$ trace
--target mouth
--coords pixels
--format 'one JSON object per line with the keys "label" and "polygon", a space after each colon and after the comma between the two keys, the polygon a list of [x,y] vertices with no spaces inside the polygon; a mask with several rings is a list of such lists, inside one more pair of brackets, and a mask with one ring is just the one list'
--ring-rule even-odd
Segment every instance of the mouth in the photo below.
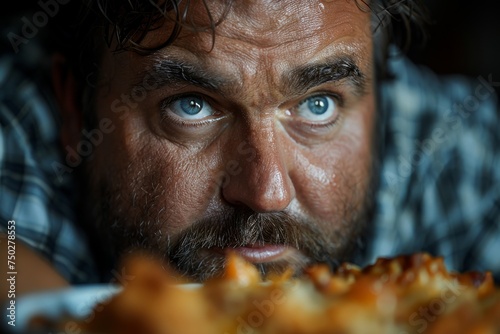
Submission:
{"label": "mouth", "polygon": [[173,257],[172,263],[183,275],[192,279],[198,282],[203,282],[211,278],[222,274],[225,267],[225,263],[231,255],[235,255],[256,267],[260,273],[262,278],[270,277],[268,275],[279,275],[287,273],[294,275],[300,275],[307,264],[311,263],[312,259],[297,248],[289,245],[269,243],[252,243],[250,244],[236,245],[212,246],[205,248],[199,248],[191,253],[190,256],[178,257]]}
{"label": "mouth", "polygon": [[292,253],[296,251],[296,250],[288,246],[280,245],[268,244],[263,245],[248,245],[240,247],[212,248],[210,250],[220,255],[226,256],[230,253],[235,253],[247,261],[256,264],[274,262],[286,259]]}

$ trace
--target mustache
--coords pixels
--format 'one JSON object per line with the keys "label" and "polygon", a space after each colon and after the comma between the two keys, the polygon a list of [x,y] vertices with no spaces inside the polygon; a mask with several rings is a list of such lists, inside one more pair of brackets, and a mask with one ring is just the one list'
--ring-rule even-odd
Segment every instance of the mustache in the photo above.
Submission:
{"label": "mustache", "polygon": [[303,264],[311,261],[304,261],[304,258],[319,262],[329,263],[336,262],[331,256],[337,253],[338,246],[333,240],[329,240],[314,224],[308,223],[285,212],[263,213],[234,211],[232,212],[210,217],[196,222],[184,231],[168,246],[167,257],[171,263],[187,276],[199,276],[204,270],[207,276],[211,276],[211,271],[224,266],[223,259],[203,255],[201,251],[213,248],[232,248],[250,246],[262,246],[269,244],[288,246],[296,249],[305,257],[300,260]]}

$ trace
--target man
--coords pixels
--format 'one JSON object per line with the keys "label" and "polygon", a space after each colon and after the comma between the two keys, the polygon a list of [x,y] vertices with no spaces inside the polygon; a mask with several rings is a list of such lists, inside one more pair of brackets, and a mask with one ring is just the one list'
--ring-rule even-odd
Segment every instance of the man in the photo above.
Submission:
{"label": "man", "polygon": [[[391,31],[391,19],[403,18],[408,25],[420,18],[421,8],[412,2],[375,2],[337,1],[270,1],[161,3],[108,1],[92,4],[80,26],[83,33],[73,38],[81,44],[78,52],[54,57],[52,68],[54,92],[62,118],[61,135],[65,158],[51,160],[51,179],[63,181],[82,173],[80,218],[99,270],[87,258],[82,270],[71,261],[60,261],[57,267],[71,283],[110,279],[120,256],[137,249],[151,252],[193,279],[203,280],[220,272],[227,252],[234,251],[255,264],[265,274],[291,267],[298,272],[310,263],[326,262],[333,268],[340,262],[350,260],[363,264],[377,257],[424,250],[444,256],[451,269],[500,270],[490,256],[499,248],[499,172],[493,167],[500,157],[493,143],[498,141],[498,118],[494,110],[493,78],[485,77],[473,83],[460,79],[444,82],[400,59],[386,59],[399,49],[390,46],[398,40],[397,26]],[[73,250],[66,246],[68,253],[57,256],[82,259],[83,247]],[[14,219],[19,229],[31,230],[22,226],[22,217],[4,216],[1,224]]]}

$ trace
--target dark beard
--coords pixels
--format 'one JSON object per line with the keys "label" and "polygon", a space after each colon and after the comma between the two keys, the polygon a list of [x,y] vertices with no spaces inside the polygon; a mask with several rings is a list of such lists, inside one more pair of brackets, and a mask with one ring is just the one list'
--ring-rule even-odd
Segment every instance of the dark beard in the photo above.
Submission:
{"label": "dark beard", "polygon": [[291,267],[297,275],[307,265],[313,262],[318,263],[326,263],[333,268],[350,253],[352,244],[351,240],[356,239],[360,231],[356,230],[351,230],[349,235],[335,234],[331,239],[326,237],[315,225],[299,220],[284,212],[276,213],[256,213],[235,211],[219,217],[213,217],[197,222],[181,233],[177,239],[167,247],[168,260],[185,275],[198,280],[203,280],[218,275],[224,267],[224,258],[220,256],[215,256],[211,249],[228,249],[253,245],[277,245],[288,246],[298,251],[286,260],[256,265],[264,277],[269,273],[279,273]]}
{"label": "dark beard", "polygon": [[333,270],[342,262],[352,260],[362,245],[372,211],[373,195],[369,190],[363,206],[350,212],[350,221],[330,222],[336,225],[335,229],[329,228],[327,233],[318,227],[318,223],[293,216],[285,212],[273,213],[257,213],[240,208],[227,207],[224,212],[196,222],[174,237],[165,232],[168,222],[158,219],[147,220],[143,217],[159,217],[158,211],[152,203],[138,215],[130,215],[122,210],[117,210],[116,201],[124,200],[117,195],[116,189],[104,187],[100,197],[103,201],[94,207],[94,220],[99,235],[108,237],[101,242],[112,252],[111,257],[113,265],[117,264],[123,256],[137,251],[146,252],[169,264],[182,275],[194,281],[204,281],[223,272],[225,262],[225,257],[209,250],[271,244],[287,246],[299,250],[285,260],[255,265],[263,276],[272,273],[280,273],[291,268],[297,276],[305,266],[315,263],[325,263]]}

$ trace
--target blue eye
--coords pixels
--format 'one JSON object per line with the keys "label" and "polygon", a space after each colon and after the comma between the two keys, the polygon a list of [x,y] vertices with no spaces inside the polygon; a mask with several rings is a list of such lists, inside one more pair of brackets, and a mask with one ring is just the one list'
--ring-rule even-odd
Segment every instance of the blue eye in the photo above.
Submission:
{"label": "blue eye", "polygon": [[326,97],[318,96],[320,97],[310,98],[306,100],[307,106],[312,113],[317,115],[321,115],[328,111],[329,106],[330,104],[327,98]]}
{"label": "blue eye", "polygon": [[200,113],[203,109],[204,104],[203,100],[197,97],[192,97],[188,98],[180,99],[179,102],[180,109],[184,112],[189,115],[195,115]]}
{"label": "blue eye", "polygon": [[184,96],[177,98],[172,101],[168,102],[163,108],[165,110],[169,110],[178,116],[184,119],[191,120],[199,120],[214,115],[215,111],[213,109],[207,101],[200,97],[195,95],[191,95],[187,96]]}
{"label": "blue eye", "polygon": [[324,121],[329,119],[336,114],[337,105],[334,99],[326,95],[316,95],[308,98],[304,100],[298,105],[297,110],[299,116],[313,121]]}

